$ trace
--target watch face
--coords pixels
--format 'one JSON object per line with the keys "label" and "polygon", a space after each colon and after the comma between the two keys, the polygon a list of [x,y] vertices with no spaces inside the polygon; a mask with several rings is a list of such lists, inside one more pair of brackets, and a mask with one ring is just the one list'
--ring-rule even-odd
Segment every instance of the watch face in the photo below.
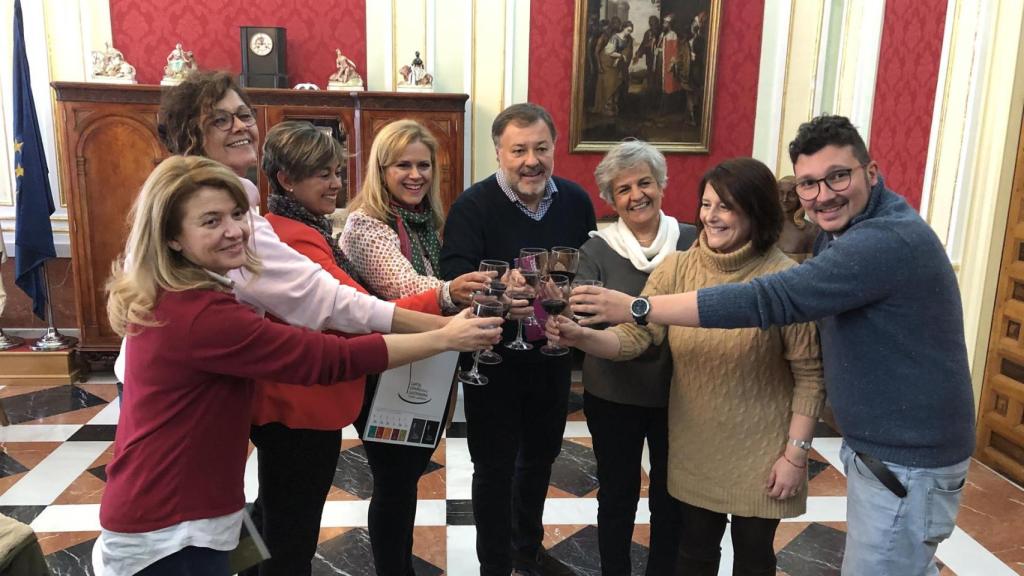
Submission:
{"label": "watch face", "polygon": [[644,299],[637,299],[632,302],[631,309],[633,316],[643,316],[647,314],[650,306],[648,301]]}
{"label": "watch face", "polygon": [[260,32],[251,37],[249,46],[251,51],[258,56],[267,56],[273,49],[273,40],[268,34]]}

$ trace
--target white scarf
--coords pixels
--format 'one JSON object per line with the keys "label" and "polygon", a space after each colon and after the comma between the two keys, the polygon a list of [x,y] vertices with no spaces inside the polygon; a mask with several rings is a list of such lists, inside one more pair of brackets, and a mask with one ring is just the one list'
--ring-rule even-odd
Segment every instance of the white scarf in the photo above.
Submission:
{"label": "white scarf", "polygon": [[600,230],[588,233],[592,237],[600,237],[620,256],[629,260],[636,269],[649,274],[670,254],[676,251],[679,237],[679,228],[678,221],[673,217],[665,215],[663,211],[659,211],[660,220],[657,234],[649,247],[643,247],[620,217],[615,223]]}

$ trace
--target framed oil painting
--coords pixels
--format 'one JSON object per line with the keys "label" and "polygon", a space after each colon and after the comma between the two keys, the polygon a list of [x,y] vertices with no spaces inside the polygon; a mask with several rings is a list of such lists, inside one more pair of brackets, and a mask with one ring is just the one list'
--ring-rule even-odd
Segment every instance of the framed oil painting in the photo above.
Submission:
{"label": "framed oil painting", "polygon": [[605,151],[625,138],[632,137],[648,141],[666,153],[707,153],[709,148],[721,0],[576,0],[570,136],[572,152]]}

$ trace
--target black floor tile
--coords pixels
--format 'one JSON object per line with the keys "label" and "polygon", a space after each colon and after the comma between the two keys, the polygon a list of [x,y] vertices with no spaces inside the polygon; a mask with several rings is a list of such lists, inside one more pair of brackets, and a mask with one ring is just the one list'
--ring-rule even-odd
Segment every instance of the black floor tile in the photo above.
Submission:
{"label": "black floor tile", "polygon": [[106,469],[106,465],[102,465],[92,468],[88,469],[87,471],[92,474],[96,477],[105,482],[107,481]]}
{"label": "black floor tile", "polygon": [[0,452],[0,478],[3,478],[28,471],[28,468],[23,465],[14,458],[5,452]]}
{"label": "black floor tile", "polygon": [[106,404],[107,401],[76,386],[65,385],[47,389],[9,397],[4,399],[4,408],[11,424],[17,424],[48,417],[81,409]]}
{"label": "black floor tile", "polygon": [[0,514],[7,516],[25,524],[30,524],[44,511],[47,506],[43,505],[16,505],[14,506],[0,506]]}
{"label": "black floor tile", "polygon": [[560,489],[579,497],[586,495],[598,487],[596,459],[591,448],[568,440],[563,440],[561,453],[553,465],[550,483]]}
{"label": "black floor tile", "polygon": [[96,539],[92,539],[64,549],[54,552],[46,556],[46,561],[51,571],[54,576],[94,576],[92,565],[92,549]]}
{"label": "black floor tile", "polygon": [[[548,550],[549,554],[568,566],[577,574],[581,576],[601,576],[600,557],[598,543],[598,532],[596,526],[587,526],[557,544]],[[647,548],[635,542],[631,542],[631,573],[635,576],[644,575],[646,566],[648,553]]]}
{"label": "black floor tile", "polygon": [[818,460],[814,458],[809,458],[807,462],[808,481],[812,480],[831,466],[829,463]]}
{"label": "black floor tile", "polygon": [[116,425],[88,425],[83,426],[72,435],[67,441],[114,441],[116,432]]}
{"label": "black floor tile", "polygon": [[[312,576],[334,576],[341,574],[352,576],[372,576],[376,575],[368,532],[363,528],[355,528],[319,545],[312,563]],[[413,569],[417,576],[439,576],[445,571],[413,555]]]}
{"label": "black floor tile", "polygon": [[475,518],[472,509],[472,500],[446,500],[446,515],[447,517],[446,524],[450,526],[457,525],[475,525]]}
{"label": "black floor tile", "polygon": [[839,576],[845,547],[845,533],[822,524],[812,523],[777,554],[778,562],[778,569],[791,576]]}

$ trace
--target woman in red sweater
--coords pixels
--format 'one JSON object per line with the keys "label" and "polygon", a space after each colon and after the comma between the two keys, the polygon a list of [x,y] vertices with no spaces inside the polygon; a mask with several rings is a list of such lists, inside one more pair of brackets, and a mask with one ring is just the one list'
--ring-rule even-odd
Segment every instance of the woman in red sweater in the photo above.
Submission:
{"label": "woman in red sweater", "polygon": [[[322,511],[336,471],[342,428],[352,423],[370,398],[365,377],[359,377],[349,386],[329,388],[301,388],[268,383],[257,390],[251,439],[258,449],[259,491],[253,515],[272,557],[248,573],[254,576],[308,576],[317,545]],[[290,121],[275,125],[266,136],[262,166],[271,186],[268,220],[281,240],[319,265],[341,282],[365,293],[356,272],[331,233],[333,228],[326,216],[334,212],[338,194],[343,193],[341,175],[345,154],[340,143],[308,122]],[[442,314],[442,288],[431,288],[394,301],[399,307],[435,314]],[[490,279],[485,273],[473,272],[451,282],[452,295],[466,292]]]}
{"label": "woman in red sweater", "polygon": [[107,468],[108,480],[100,509],[99,572],[107,575],[228,574],[227,551],[237,545],[244,504],[243,481],[254,379],[261,376],[304,385],[345,383],[364,374],[411,362],[449,349],[471,350],[499,339],[498,320],[458,317],[441,330],[415,335],[371,335],[347,339],[270,322],[234,299],[226,273],[238,268],[257,276],[261,267],[248,248],[248,199],[236,175],[219,163],[201,157],[174,157],[164,160],[147,179],[132,211],[132,227],[126,249],[132,263],[116,262],[108,286],[108,314],[112,328],[127,339],[128,354],[114,456]]}

